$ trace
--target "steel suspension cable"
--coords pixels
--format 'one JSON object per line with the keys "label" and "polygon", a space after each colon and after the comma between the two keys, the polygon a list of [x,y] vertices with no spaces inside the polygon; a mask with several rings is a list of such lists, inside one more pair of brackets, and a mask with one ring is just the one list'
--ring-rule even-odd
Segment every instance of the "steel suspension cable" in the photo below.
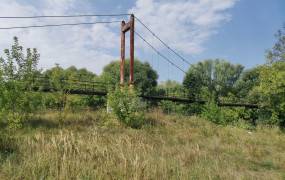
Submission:
{"label": "steel suspension cable", "polygon": [[136,20],[144,27],[157,39],[167,48],[171,51],[183,61],[189,65],[191,65],[191,63],[183,57],[177,52],[168,45],[159,37],[146,25],[137,17],[135,15]]}
{"label": "steel suspension cable", "polygon": [[69,18],[86,17],[111,17],[128,16],[132,14],[80,14],[82,15],[78,14],[80,15],[49,15],[43,16],[45,15],[37,16],[0,16],[0,19],[29,19],[46,18]]}
{"label": "steel suspension cable", "polygon": [[135,31],[135,34],[141,39],[152,49],[160,56],[167,61],[173,66],[180,70],[181,71],[186,74],[186,72],[181,68],[170,60],[170,59],[165,56],[158,50],[152,45],[144,38],[138,33]]}
{"label": "steel suspension cable", "polygon": [[4,30],[19,29],[37,28],[52,27],[70,26],[87,25],[100,24],[104,24],[117,23],[122,21],[100,21],[98,22],[89,22],[75,23],[71,23],[55,24],[38,25],[23,26],[9,27],[0,27],[0,30]]}

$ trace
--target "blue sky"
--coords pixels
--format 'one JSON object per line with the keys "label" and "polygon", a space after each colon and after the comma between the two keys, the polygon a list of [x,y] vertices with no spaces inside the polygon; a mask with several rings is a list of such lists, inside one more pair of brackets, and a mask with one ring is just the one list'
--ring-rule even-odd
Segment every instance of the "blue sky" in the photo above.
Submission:
{"label": "blue sky", "polygon": [[[72,0],[28,0],[24,1],[16,0],[0,0],[0,16],[60,15],[81,14],[133,13],[141,19],[166,42],[192,63],[205,59],[214,58],[220,58],[244,65],[247,69],[265,62],[265,51],[273,46],[275,40],[274,35],[285,21],[285,0],[174,0],[101,0],[84,0],[80,1]],[[83,67],[100,74],[103,67],[111,61],[119,58],[119,30],[120,24],[112,24],[110,25],[99,25],[76,27],[40,29],[0,31],[0,50],[10,46],[13,35],[18,36],[22,44],[26,47],[37,47],[41,54],[41,60],[39,66],[46,69],[57,63],[64,67],[74,65],[80,68]],[[144,61],[148,61],[158,72],[161,81],[168,79],[182,81],[184,74],[170,65],[146,46],[143,42],[136,38],[136,57]],[[37,24],[48,24],[101,21],[113,19],[91,18],[80,18],[76,19],[61,19],[23,20],[19,21],[13,20],[0,20],[1,27]],[[186,71],[189,66],[169,52],[144,29],[138,22],[135,29],[157,48]]]}
{"label": "blue sky", "polygon": [[258,64],[262,64],[266,61],[265,54],[266,49],[270,49],[276,41],[274,34],[281,28],[283,23],[285,23],[285,13],[284,9],[285,5],[285,1],[281,0],[240,0],[230,11],[232,19],[221,27],[218,33],[211,38],[205,43],[206,50],[197,57],[200,59],[215,57],[224,58],[229,60],[234,63],[238,63],[242,64],[248,68],[253,67]]}

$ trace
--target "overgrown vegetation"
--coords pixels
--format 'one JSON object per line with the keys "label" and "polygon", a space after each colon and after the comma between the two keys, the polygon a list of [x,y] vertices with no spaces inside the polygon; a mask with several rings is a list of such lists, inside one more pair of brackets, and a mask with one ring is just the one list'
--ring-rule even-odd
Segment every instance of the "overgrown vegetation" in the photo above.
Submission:
{"label": "overgrown vegetation", "polygon": [[141,128],[145,121],[145,117],[144,116],[146,108],[144,103],[138,96],[138,94],[135,89],[128,87],[117,87],[115,91],[111,92],[109,92],[108,97],[108,106],[110,107],[110,111],[114,113],[119,120],[126,125],[131,127],[134,128]]}
{"label": "overgrown vegetation", "polygon": [[32,50],[28,48],[25,56],[23,52],[23,47],[19,45],[18,39],[15,36],[14,43],[11,48],[4,50],[6,57],[4,58],[0,58],[0,118],[1,122],[8,122],[9,128],[16,128],[20,127],[22,120],[29,115],[29,113],[36,111],[40,108],[40,104],[38,93],[33,93],[31,87],[32,87],[33,79],[38,73],[36,67],[39,59],[39,55],[36,49]]}
{"label": "overgrown vegetation", "polygon": [[[135,62],[135,87],[119,86],[119,62],[113,62],[106,66],[100,76],[85,69],[79,69],[72,67],[65,69],[58,65],[44,71],[37,68],[40,56],[37,49],[27,49],[25,53],[16,36],[12,48],[4,50],[5,54],[0,60],[0,179],[124,179],[163,179],[180,178],[191,179],[285,179],[284,133],[282,132],[285,125],[285,42],[284,29],[277,33],[278,40],[273,49],[268,52],[268,63],[248,70],[241,65],[218,59],[210,59],[193,64],[189,69],[182,83],[170,81],[158,84],[158,76],[148,63]],[[146,102],[138,96],[149,95],[182,97],[205,103],[180,104],[169,101],[153,102]],[[92,90],[94,81],[99,84],[108,84],[108,86],[96,87],[103,92],[108,91],[108,97],[70,94],[72,90]],[[219,107],[220,102],[234,102],[258,104],[259,109],[251,109],[243,107]],[[128,70],[126,69],[126,78],[128,77]],[[111,113],[106,113],[106,107]]]}
{"label": "overgrown vegetation", "polygon": [[104,111],[84,111],[73,113],[68,113],[63,125],[59,126],[57,112],[53,111],[43,113],[26,122],[22,129],[18,130],[13,141],[17,148],[13,153],[6,154],[0,161],[0,179],[122,179],[251,179],[285,179],[285,134],[276,128],[270,129],[260,126],[254,131],[250,131],[232,126],[218,126],[201,118],[170,115],[166,115],[158,110],[145,114],[149,118],[154,119],[156,126],[143,126],[139,131],[131,128],[126,128],[110,115]]}
{"label": "overgrown vegetation", "polygon": [[[161,83],[157,86],[157,80],[158,76],[148,63],[142,63],[136,59],[135,64],[135,86],[136,92],[133,93],[125,90],[120,91],[114,90],[119,82],[119,62],[112,62],[104,68],[102,75],[99,76],[85,69],[78,69],[74,67],[64,69],[58,65],[50,69],[44,71],[37,69],[40,55],[37,50],[28,48],[25,54],[17,38],[14,38],[14,43],[10,49],[4,50],[6,56],[0,59],[0,114],[1,122],[8,124],[9,128],[19,128],[22,121],[35,112],[47,109],[55,109],[59,110],[59,120],[63,122],[65,111],[91,108],[95,109],[106,105],[106,99],[101,97],[94,96],[70,95],[69,91],[80,87],[91,88],[92,81],[108,84],[108,87],[102,87],[102,91],[110,90],[114,92],[109,95],[113,106],[114,111],[120,121],[129,124],[134,118],[131,112],[136,111],[136,108],[142,108],[135,97],[139,94],[153,94],[177,97],[183,96],[191,99],[197,101],[203,100],[209,102],[204,105],[198,103],[190,104],[179,104],[168,101],[155,102],[149,103],[149,109],[154,108],[158,106],[162,108],[165,113],[177,113],[185,115],[196,115],[204,117],[210,121],[225,125],[234,123],[238,121],[250,120],[254,125],[257,123],[273,125],[277,125],[281,127],[285,127],[285,98],[285,88],[284,35],[284,30],[280,30],[276,37],[278,38],[276,44],[268,54],[268,63],[245,71],[243,66],[238,64],[233,64],[225,60],[216,59],[214,60],[210,59],[193,64],[189,69],[183,81],[183,84],[173,81],[168,81]],[[234,102],[258,104],[261,109],[254,111],[250,109],[232,108],[226,108],[218,107],[219,102]],[[134,104],[127,108],[120,106],[128,103]],[[129,74],[128,69],[125,68],[125,81]],[[119,114],[122,108],[126,108],[124,114]],[[48,89],[49,93],[41,93]],[[113,104],[119,105],[118,110]],[[141,125],[130,125],[128,126],[135,127]],[[126,61],[126,67],[128,67],[129,61]],[[139,119],[144,119],[141,114]],[[128,98],[135,99],[129,101]]]}

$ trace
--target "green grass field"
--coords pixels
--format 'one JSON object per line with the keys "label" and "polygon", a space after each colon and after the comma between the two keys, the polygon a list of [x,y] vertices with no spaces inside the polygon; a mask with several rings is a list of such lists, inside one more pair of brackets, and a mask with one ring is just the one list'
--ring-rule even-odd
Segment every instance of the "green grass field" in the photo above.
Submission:
{"label": "green grass field", "polygon": [[149,124],[138,130],[124,127],[117,122],[111,115],[107,115],[104,111],[86,111],[77,113],[68,113],[64,121],[60,125],[57,119],[59,113],[53,112],[42,113],[25,122],[22,129],[10,133],[14,135],[14,139],[2,140],[2,147],[0,161],[0,179],[132,179],[285,179],[285,134],[278,129],[261,127],[251,131],[237,127],[225,126],[219,126],[199,118],[170,115],[165,115],[160,112],[149,113]]}

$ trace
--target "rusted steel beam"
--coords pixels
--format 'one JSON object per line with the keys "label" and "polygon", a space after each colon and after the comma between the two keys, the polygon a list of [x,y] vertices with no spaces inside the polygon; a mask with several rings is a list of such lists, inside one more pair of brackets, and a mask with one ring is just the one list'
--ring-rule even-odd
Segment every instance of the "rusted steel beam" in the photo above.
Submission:
{"label": "rusted steel beam", "polygon": [[[202,105],[207,103],[207,101],[201,100],[197,100],[186,98],[173,97],[161,96],[141,95],[138,96],[146,100],[153,101],[170,101],[175,102],[188,104],[195,103],[200,104]],[[88,89],[74,89],[62,90],[71,94],[86,95],[92,95],[105,96],[108,94],[107,90],[98,89],[95,87],[96,88]],[[257,104],[237,103],[218,103],[218,106],[223,107],[243,107],[251,109],[256,109],[260,108]],[[58,91],[50,87],[43,88],[41,87],[35,87],[31,89],[34,91],[47,92],[48,92],[52,93]]]}
{"label": "rusted steel beam", "polygon": [[259,108],[260,107],[256,104],[252,104],[242,103],[218,103],[218,106],[225,107],[243,107],[255,109]]}
{"label": "rusted steel beam", "polygon": [[135,23],[135,18],[133,14],[131,16],[130,23],[129,21],[130,25],[130,78],[129,82],[131,86],[132,85],[134,84],[134,39]]}
{"label": "rusted steel beam", "polygon": [[120,70],[120,85],[123,85],[124,83],[124,72],[125,56],[125,32],[123,32],[123,28],[125,27],[125,21],[122,21],[121,24],[121,55]]}
{"label": "rusted steel beam", "polygon": [[[206,104],[207,102],[208,101],[200,100],[195,100],[187,98],[174,97],[164,96],[159,96],[143,95],[139,95],[140,97],[148,100],[161,101],[165,100],[175,102],[185,103],[187,104],[191,103]],[[253,109],[257,109],[260,107],[256,104],[238,103],[218,103],[218,106],[223,107],[243,107]]]}
{"label": "rusted steel beam", "polygon": [[121,57],[120,76],[120,84],[123,84],[124,82],[123,77],[124,79],[124,68],[125,50],[125,33],[128,31],[130,31],[130,71],[129,80],[129,84],[131,87],[134,83],[134,42],[135,24],[135,18],[133,14],[132,14],[128,23],[126,23],[123,21],[121,25]]}
{"label": "rusted steel beam", "polygon": [[130,30],[131,24],[130,22],[126,23],[122,28],[122,32],[126,33],[126,32]]}
{"label": "rusted steel beam", "polygon": [[143,95],[139,95],[139,97],[140,97],[147,100],[162,101],[170,101],[174,102],[187,103],[185,104],[190,103],[205,104],[206,102],[207,101],[200,100],[196,100],[185,98],[175,97],[163,96],[159,96]]}

